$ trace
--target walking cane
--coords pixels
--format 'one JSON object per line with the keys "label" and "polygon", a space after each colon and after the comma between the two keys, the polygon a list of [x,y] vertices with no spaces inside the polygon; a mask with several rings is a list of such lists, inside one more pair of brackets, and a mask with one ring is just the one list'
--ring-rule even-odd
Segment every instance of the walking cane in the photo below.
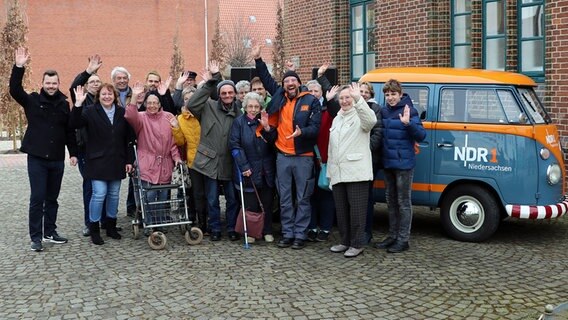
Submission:
{"label": "walking cane", "polygon": [[240,192],[241,200],[241,206],[243,223],[244,235],[244,241],[245,239],[244,248],[246,249],[250,249],[250,245],[248,241],[248,235],[246,217],[246,213],[244,200],[243,177],[237,162],[236,159],[239,153],[239,149],[233,149],[232,152],[233,157],[235,161],[235,164],[239,179]]}

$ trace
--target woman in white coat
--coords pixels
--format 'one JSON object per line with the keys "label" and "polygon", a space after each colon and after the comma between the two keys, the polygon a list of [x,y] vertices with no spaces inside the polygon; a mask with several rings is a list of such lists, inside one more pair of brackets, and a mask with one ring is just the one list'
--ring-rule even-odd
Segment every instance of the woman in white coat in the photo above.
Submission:
{"label": "woman in white coat", "polygon": [[370,148],[370,132],[377,120],[375,114],[360,95],[359,84],[353,83],[342,87],[338,93],[338,98],[341,109],[333,121],[330,131],[327,174],[332,188],[336,209],[338,229],[340,233],[341,243],[330,247],[331,252],[344,253],[344,257],[355,257],[362,252],[365,242],[364,235],[369,187],[369,181],[373,180],[372,159]]}

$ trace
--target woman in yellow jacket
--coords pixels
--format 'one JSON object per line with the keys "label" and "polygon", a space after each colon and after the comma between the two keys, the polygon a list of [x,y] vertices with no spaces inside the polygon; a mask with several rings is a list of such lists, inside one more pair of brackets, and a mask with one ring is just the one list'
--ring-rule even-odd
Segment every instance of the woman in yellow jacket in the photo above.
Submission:
{"label": "woman in yellow jacket", "polygon": [[191,182],[191,188],[189,194],[189,201],[188,208],[193,216],[197,214],[200,229],[205,233],[208,233],[206,228],[207,224],[206,200],[204,192],[204,182],[202,174],[192,169],[193,163],[196,153],[197,147],[199,144],[201,127],[199,121],[186,107],[187,102],[195,90],[194,87],[183,92],[184,105],[181,109],[181,113],[177,118],[177,122],[172,124],[172,131],[176,145],[185,150],[187,163],[189,170]]}

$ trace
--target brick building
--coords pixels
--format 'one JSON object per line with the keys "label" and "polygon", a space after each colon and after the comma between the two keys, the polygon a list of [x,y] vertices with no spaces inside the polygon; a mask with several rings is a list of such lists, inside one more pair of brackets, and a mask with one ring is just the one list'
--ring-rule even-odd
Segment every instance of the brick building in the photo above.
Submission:
{"label": "brick building", "polygon": [[[184,57],[186,69],[198,71],[204,68],[206,59],[206,47],[209,48],[214,31],[218,10],[218,0],[159,0],[151,1],[129,0],[113,1],[91,0],[74,1],[64,0],[19,0],[26,17],[29,29],[28,44],[32,61],[32,84],[39,86],[44,69],[54,69],[59,72],[62,84],[61,89],[66,94],[74,77],[87,66],[87,56],[97,53],[103,57],[103,65],[99,71],[103,81],[110,81],[110,73],[113,67],[118,65],[126,67],[132,75],[134,81],[144,81],[146,73],[151,70],[157,70],[164,78],[169,74],[175,31],[179,30],[179,44]],[[11,0],[0,0],[0,7],[6,12]],[[0,25],[3,25],[6,15],[0,16]]]}
{"label": "brick building", "polygon": [[539,83],[539,93],[554,121],[558,123],[562,137],[568,137],[568,17],[568,0],[412,0],[390,1],[366,0],[318,0],[309,2],[298,0],[287,0],[284,7],[285,33],[285,53],[299,62],[299,72],[304,79],[310,77],[312,68],[317,67],[324,61],[332,61],[337,68],[340,84],[356,80],[367,71],[379,67],[406,66],[442,66],[467,67],[511,71],[526,74]]}

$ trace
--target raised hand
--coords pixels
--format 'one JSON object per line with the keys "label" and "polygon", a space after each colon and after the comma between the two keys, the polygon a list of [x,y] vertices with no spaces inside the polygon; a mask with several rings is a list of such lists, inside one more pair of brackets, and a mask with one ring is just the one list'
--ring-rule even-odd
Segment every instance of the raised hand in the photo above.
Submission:
{"label": "raised hand", "polygon": [[353,83],[350,86],[350,94],[352,97],[355,103],[359,100],[361,96],[360,93],[360,87],[359,83],[355,82],[351,82]]}
{"label": "raised hand", "polygon": [[270,129],[269,122],[269,118],[268,113],[264,110],[261,111],[260,123],[263,127],[265,131],[269,131]]}
{"label": "raised hand", "polygon": [[212,76],[208,69],[202,69],[199,73],[204,82],[206,82],[212,78]]}
{"label": "raised hand", "polygon": [[161,81],[157,89],[158,93],[161,95],[165,95],[169,87],[172,80],[172,78],[170,75],[166,80],[165,82]]}
{"label": "raised hand", "polygon": [[330,66],[330,62],[327,61],[323,63],[318,70],[318,77],[319,77],[323,76],[329,67]]}
{"label": "raised hand", "polygon": [[410,120],[410,107],[407,105],[405,105],[404,109],[403,114],[399,114],[399,117],[401,121],[405,126],[409,124]]}
{"label": "raised hand", "polygon": [[137,81],[132,88],[132,95],[133,99],[137,98],[140,94],[143,94],[144,90],[144,86],[141,82]]}
{"label": "raised hand", "polygon": [[101,57],[97,54],[93,55],[88,58],[89,62],[86,72],[90,74],[96,73],[101,66],[102,65],[102,61]]}
{"label": "raised hand", "polygon": [[301,130],[297,124],[296,127],[296,128],[294,132],[290,135],[285,138],[287,139],[292,139],[301,135]]}
{"label": "raised hand", "polygon": [[75,101],[75,106],[77,107],[81,107],[83,104],[85,100],[87,95],[87,91],[85,90],[84,90],[83,86],[80,85],[75,88],[73,88],[76,100]]}
{"label": "raised hand", "polygon": [[326,95],[326,99],[329,101],[334,100],[340,87],[337,85],[335,85],[331,87],[330,90],[327,91]]}
{"label": "raised hand", "polygon": [[293,61],[289,60],[285,60],[285,66],[286,70],[291,71],[295,71],[296,66],[295,65]]}
{"label": "raised hand", "polygon": [[180,89],[180,91],[183,87],[183,83],[189,78],[189,71],[186,71],[181,74],[181,75],[177,80],[176,85],[176,89]]}
{"label": "raised hand", "polygon": [[170,124],[173,128],[179,128],[179,122],[177,120],[176,116],[170,113],[164,113],[166,114],[166,118]]}
{"label": "raised hand", "polygon": [[254,59],[259,59],[261,56],[261,52],[262,46],[259,44],[255,45],[254,45],[251,50],[251,55],[253,58]]}
{"label": "raised hand", "polygon": [[220,67],[219,62],[215,61],[216,60],[211,60],[209,63],[209,71],[211,74],[212,75],[219,72]]}
{"label": "raised hand", "polygon": [[16,49],[15,54],[15,63],[17,67],[22,67],[26,64],[29,59],[29,54],[25,48],[24,47],[20,47]]}

